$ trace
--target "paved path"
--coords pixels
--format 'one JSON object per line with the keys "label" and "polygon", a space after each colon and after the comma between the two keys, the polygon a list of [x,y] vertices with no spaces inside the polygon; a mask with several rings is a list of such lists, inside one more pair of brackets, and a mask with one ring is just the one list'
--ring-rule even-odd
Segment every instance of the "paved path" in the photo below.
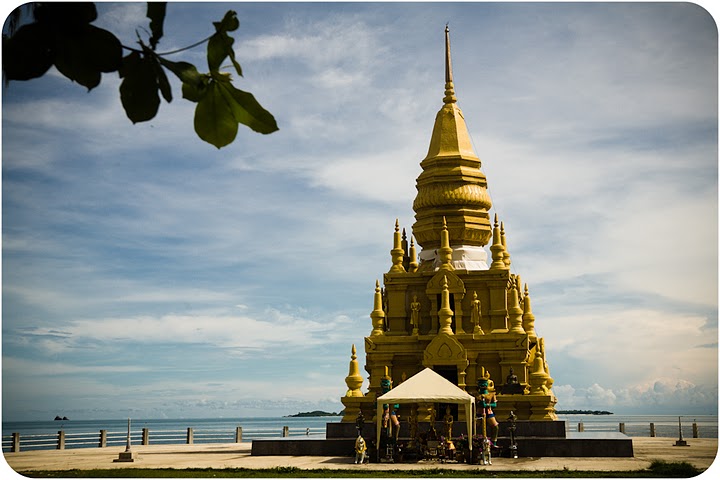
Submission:
{"label": "paved path", "polygon": [[[355,465],[351,457],[267,456],[250,456],[251,443],[135,446],[131,449],[138,455],[135,462],[113,462],[125,448],[117,447],[30,451],[4,454],[5,459],[11,468],[17,472],[38,470],[140,468],[263,468],[286,466],[308,469],[324,468],[331,469],[402,469],[413,470],[439,467],[462,470],[528,470],[533,471],[566,469],[581,471],[627,471],[640,470],[649,466],[652,460],[661,459],[668,461],[687,461],[700,469],[708,469],[713,463],[717,453],[718,439],[688,439],[688,447],[673,446],[675,439],[635,437],[633,441],[634,458],[582,458],[554,457],[510,459],[506,458],[494,458],[492,466],[484,466],[427,462],[400,464],[377,464]],[[720,467],[714,466],[713,471]]]}

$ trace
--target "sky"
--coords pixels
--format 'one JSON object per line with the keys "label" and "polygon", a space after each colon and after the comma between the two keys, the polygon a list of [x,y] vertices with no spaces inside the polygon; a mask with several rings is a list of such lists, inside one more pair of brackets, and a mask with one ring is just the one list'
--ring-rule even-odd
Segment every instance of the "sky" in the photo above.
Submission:
{"label": "sky", "polygon": [[[59,414],[73,419],[241,417],[278,416],[313,410],[339,411],[353,343],[363,366],[365,336],[370,334],[375,282],[389,269],[395,219],[409,232],[414,221],[415,182],[444,93],[444,27],[450,25],[455,89],[497,213],[505,226],[513,270],[529,285],[538,334],[544,338],[558,409],[600,409],[627,414],[716,414],[718,406],[718,40],[715,20],[703,7],[690,3],[170,3],[159,51],[172,51],[206,37],[228,9],[236,10],[240,23],[234,47],[245,77],[235,79],[236,87],[250,92],[276,117],[280,131],[264,136],[242,127],[234,143],[220,150],[196,138],[192,122],[194,104],[182,99],[178,83],[173,80],[174,98],[152,121],[132,125],[121,110],[117,74],[105,74],[100,86],[89,92],[52,70],[42,78],[2,86],[2,420],[48,420]],[[96,25],[111,30],[129,47],[148,31],[144,3],[102,3]],[[203,47],[169,58],[193,62],[204,71]]]}

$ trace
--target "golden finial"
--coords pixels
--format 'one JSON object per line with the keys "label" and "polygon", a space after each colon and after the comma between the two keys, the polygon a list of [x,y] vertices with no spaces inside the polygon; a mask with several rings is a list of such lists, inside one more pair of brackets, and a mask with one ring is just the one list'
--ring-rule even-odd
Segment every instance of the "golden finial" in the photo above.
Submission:
{"label": "golden finial", "polygon": [[445,82],[446,80],[445,89],[445,96],[443,100],[444,104],[456,103],[457,99],[455,95],[453,82],[450,46],[449,25],[446,23],[445,32]]}

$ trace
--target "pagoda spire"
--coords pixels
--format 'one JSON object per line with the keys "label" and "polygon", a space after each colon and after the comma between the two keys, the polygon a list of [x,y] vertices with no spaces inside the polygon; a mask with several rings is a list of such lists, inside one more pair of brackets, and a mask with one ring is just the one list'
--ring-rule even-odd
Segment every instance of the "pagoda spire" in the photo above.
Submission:
{"label": "pagoda spire", "polygon": [[474,150],[464,116],[457,103],[454,85],[448,25],[446,26],[444,63],[445,75],[445,92],[442,106],[436,116],[427,155],[420,165],[423,171],[417,179],[416,186],[418,192],[413,205],[416,221],[412,228],[416,241],[423,249],[420,255],[423,262],[436,259],[431,257],[434,251],[440,248],[440,233],[443,229],[443,216],[445,216],[449,235],[450,246],[463,254],[459,257],[478,262],[478,266],[470,269],[483,269],[487,255],[482,248],[491,239],[492,229],[488,212],[492,204],[487,188],[487,180],[480,168],[481,163]]}
{"label": "pagoda spire", "polygon": [[444,104],[457,103],[457,97],[455,96],[453,80],[451,56],[450,48],[449,25],[446,23],[445,32],[445,96],[443,100]]}

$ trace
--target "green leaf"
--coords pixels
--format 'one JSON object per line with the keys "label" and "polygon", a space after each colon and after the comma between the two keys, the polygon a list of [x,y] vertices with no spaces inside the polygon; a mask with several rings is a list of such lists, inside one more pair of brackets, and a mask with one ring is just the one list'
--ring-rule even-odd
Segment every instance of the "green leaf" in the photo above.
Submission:
{"label": "green leaf", "polygon": [[157,44],[164,34],[163,28],[167,4],[166,2],[147,2],[147,12],[146,16],[150,19],[150,28],[152,35],[149,42],[154,51],[157,45]]}
{"label": "green leaf", "polygon": [[88,45],[83,40],[81,36],[69,35],[58,35],[56,38],[54,64],[58,71],[72,81],[76,82],[90,90],[96,87],[101,82],[101,74],[100,70],[89,63],[83,53],[83,51]]}
{"label": "green leaf", "polygon": [[172,100],[172,92],[170,84],[168,79],[162,67],[157,62],[153,62],[155,72],[158,86],[161,93],[166,102],[170,103]]}
{"label": "green leaf", "polygon": [[2,64],[3,72],[8,80],[27,80],[44,75],[53,64],[52,40],[49,30],[44,24],[32,23],[20,27],[11,38],[3,36],[2,45]]}
{"label": "green leaf", "polygon": [[217,147],[218,149],[231,143],[235,139],[238,129],[238,124],[217,82],[214,81],[209,83],[206,95],[199,101],[195,109],[194,124],[195,131],[201,139]]}
{"label": "green leaf", "polygon": [[227,32],[236,30],[239,26],[239,21],[234,11],[228,11],[221,22],[213,22],[216,29],[216,33],[212,35],[208,42],[207,51],[207,59],[210,72],[217,72],[226,58],[230,57],[232,63],[238,75],[242,76],[242,70],[240,64],[236,61],[234,51],[232,47],[234,40]]}
{"label": "green leaf", "polygon": [[187,62],[172,62],[162,57],[157,56],[160,64],[176,75],[182,82],[182,87],[183,97],[191,101],[196,102],[200,100],[205,95],[209,77],[204,74],[200,74],[195,66]]}
{"label": "green leaf", "polygon": [[221,90],[236,121],[249,127],[253,130],[259,133],[268,134],[278,130],[276,121],[272,114],[262,107],[252,94],[235,88],[230,82],[220,81],[218,87]]}
{"label": "green leaf", "polygon": [[194,65],[187,62],[173,62],[159,56],[157,58],[162,65],[174,74],[184,83],[186,83],[196,88],[199,88],[203,86],[203,75],[199,73],[197,69]]}
{"label": "green leaf", "polygon": [[105,73],[117,71],[122,63],[122,45],[119,39],[115,35],[108,31],[89,24],[83,31],[82,41],[86,43],[82,50],[81,54],[85,56],[89,64],[95,67],[100,71]]}
{"label": "green leaf", "polygon": [[216,31],[224,33],[237,30],[239,27],[239,21],[237,18],[237,12],[230,10],[225,13],[223,19],[219,22],[213,22],[213,24],[216,28]]}
{"label": "green leaf", "polygon": [[68,78],[81,84],[90,90],[100,83],[101,73],[115,71],[119,69],[122,59],[122,47],[119,41],[112,33],[91,25],[85,25],[72,30],[65,30],[57,32],[55,39],[55,54],[54,63],[58,70]]}
{"label": "green leaf", "polygon": [[193,102],[199,102],[207,94],[209,81],[209,76],[204,76],[204,82],[199,85],[195,85],[187,83],[182,83],[182,90],[183,98]]}
{"label": "green leaf", "polygon": [[120,86],[121,102],[129,119],[134,123],[150,120],[156,115],[159,108],[160,101],[154,59],[143,57],[137,52],[133,52],[124,58],[120,73],[123,80]]}

